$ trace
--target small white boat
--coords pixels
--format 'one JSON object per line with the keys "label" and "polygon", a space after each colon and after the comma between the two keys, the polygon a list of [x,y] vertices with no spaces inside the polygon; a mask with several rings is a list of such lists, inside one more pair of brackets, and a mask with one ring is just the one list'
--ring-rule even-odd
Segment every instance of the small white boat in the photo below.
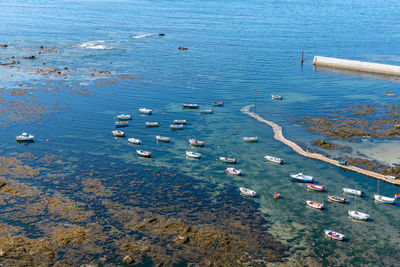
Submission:
{"label": "small white boat", "polygon": [[382,203],[389,204],[394,204],[396,198],[392,198],[376,194],[374,194],[375,201]]}
{"label": "small white boat", "polygon": [[137,154],[142,157],[151,157],[151,152],[142,150],[136,150]]}
{"label": "small white boat", "polygon": [[224,106],[224,102],[212,102],[212,106],[216,106],[214,107],[220,106]]}
{"label": "small white boat", "polygon": [[349,216],[350,216],[355,219],[364,221],[369,219],[369,214],[364,213],[354,210],[348,210],[348,212]]}
{"label": "small white boat", "polygon": [[344,197],[336,196],[332,195],[328,195],[328,199],[334,202],[340,203],[344,203],[346,202],[346,198]]}
{"label": "small white boat", "polygon": [[191,151],[186,151],[186,156],[191,157],[189,158],[193,158],[200,159],[201,158],[201,154],[199,153],[198,153]]}
{"label": "small white boat", "polygon": [[212,109],[208,109],[206,110],[202,110],[201,109],[200,114],[213,114],[213,110]]}
{"label": "small white boat", "polygon": [[297,174],[290,174],[290,177],[294,180],[302,182],[313,182],[313,176],[305,175],[303,173],[299,173]]}
{"label": "small white boat", "polygon": [[125,132],[118,130],[113,130],[112,133],[113,136],[116,137],[123,137],[125,136]]}
{"label": "small white boat", "polygon": [[228,174],[237,175],[241,175],[242,171],[240,170],[234,169],[236,168],[228,168],[224,171]]}
{"label": "small white boat", "polygon": [[156,138],[157,142],[170,142],[170,137],[166,137],[157,135]]}
{"label": "small white boat", "polygon": [[244,196],[254,197],[256,196],[256,192],[252,190],[248,189],[244,187],[240,187],[239,189],[240,189],[241,194],[246,195]]}
{"label": "small white boat", "polygon": [[306,202],[308,206],[315,209],[319,209],[320,210],[324,208],[324,204],[312,201],[307,200]]}
{"label": "small white boat", "polygon": [[190,145],[195,146],[204,146],[204,141],[202,141],[194,139],[189,139],[189,141]]}
{"label": "small white boat", "polygon": [[280,95],[276,95],[272,94],[271,97],[272,100],[283,100],[283,97]]}
{"label": "small white boat", "polygon": [[115,117],[119,120],[132,120],[132,115],[124,114],[120,114]]}
{"label": "small white boat", "polygon": [[186,109],[198,109],[199,107],[199,105],[197,104],[182,104],[183,108]]}
{"label": "small white boat", "polygon": [[346,236],[340,233],[329,230],[324,230],[325,235],[331,239],[342,241],[343,241],[345,237]]}
{"label": "small white boat", "polygon": [[144,108],[140,108],[139,111],[140,114],[151,115],[152,114],[152,110],[150,109]]}
{"label": "small white boat", "polygon": [[397,178],[395,176],[387,175],[386,174],[385,178],[393,180]]}
{"label": "small white boat", "polygon": [[16,136],[16,141],[23,142],[30,142],[34,141],[34,136],[33,134],[29,134],[25,132],[24,132],[20,135]]}
{"label": "small white boat", "polygon": [[246,142],[257,142],[258,141],[258,137],[256,136],[254,137],[243,137],[243,141]]}
{"label": "small white boat", "polygon": [[311,183],[307,183],[307,188],[311,190],[318,191],[325,191],[325,187],[324,186]]}
{"label": "small white boat", "polygon": [[115,127],[127,127],[129,123],[127,122],[129,121],[123,120],[119,121],[116,121],[115,123]]}
{"label": "small white boat", "polygon": [[265,155],[267,156],[264,156],[265,159],[269,161],[274,163],[283,164],[283,160],[282,159],[277,157],[271,156]]}
{"label": "small white boat", "polygon": [[159,123],[157,122],[147,122],[145,123],[147,128],[154,127],[159,127]]}
{"label": "small white boat", "polygon": [[221,157],[219,158],[221,162],[235,164],[237,163],[237,159],[233,158]]}
{"label": "small white boat", "polygon": [[187,124],[187,120],[174,120],[174,124]]}
{"label": "small white boat", "polygon": [[141,140],[140,139],[132,138],[128,138],[128,142],[132,144],[140,145],[141,144]]}
{"label": "small white boat", "polygon": [[173,124],[171,125],[170,126],[170,130],[182,130],[184,129],[184,125],[182,124]]}
{"label": "small white boat", "polygon": [[343,188],[343,191],[348,194],[350,195],[361,196],[362,196],[362,191],[348,188]]}

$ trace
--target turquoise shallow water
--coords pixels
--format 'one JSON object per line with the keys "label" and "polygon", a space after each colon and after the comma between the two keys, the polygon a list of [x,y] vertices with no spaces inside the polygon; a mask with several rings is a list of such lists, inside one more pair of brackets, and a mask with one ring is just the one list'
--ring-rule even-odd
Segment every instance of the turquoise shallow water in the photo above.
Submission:
{"label": "turquoise shallow water", "polygon": [[[317,55],[399,64],[400,58],[397,50],[399,31],[397,3],[393,1],[339,1],[310,3],[306,1],[258,1],[251,3],[244,1],[156,1],[56,1],[27,1],[0,3],[2,40],[9,48],[0,50],[1,62],[9,62],[12,55],[22,63],[12,68],[0,67],[2,100],[27,100],[26,96],[12,96],[5,92],[12,88],[27,88],[37,100],[28,101],[54,107],[45,115],[39,115],[35,121],[8,121],[0,133],[1,149],[6,151],[95,155],[106,163],[109,156],[128,164],[139,164],[170,168],[206,180],[237,187],[244,185],[257,191],[259,195],[254,201],[259,205],[259,210],[270,223],[270,232],[293,247],[291,256],[311,255],[315,257],[330,254],[344,257],[342,264],[382,264],[394,262],[399,253],[399,205],[378,205],[373,202],[373,194],[378,187],[375,180],[312,160],[303,158],[272,138],[272,129],[241,113],[240,108],[254,101],[254,88],[258,88],[257,113],[282,125],[286,136],[292,140],[306,143],[319,137],[290,122],[291,117],[317,114],[332,106],[360,104],[397,104],[397,97],[387,98],[382,92],[397,92],[397,81],[313,69],[312,58]],[[366,223],[352,222],[346,212],[355,203],[351,197],[348,205],[327,204],[326,210],[322,212],[306,209],[305,200],[326,201],[327,193],[306,192],[305,185],[289,182],[288,174],[300,171],[312,175],[332,193],[341,195],[341,187],[356,187],[366,192],[366,196],[357,202],[357,208],[370,214],[373,220]],[[136,147],[127,144],[126,138],[116,139],[111,137],[115,115],[120,113],[133,113],[134,119],[125,130],[128,137],[137,137],[143,140],[142,148],[153,152],[152,159],[138,159],[134,152]],[[243,177],[228,177],[224,171],[226,166],[215,160],[220,156],[239,158],[238,168],[243,170]],[[225,101],[225,107],[215,108],[213,115],[201,115],[195,110],[183,110],[180,103],[197,103],[208,109],[212,101]],[[202,160],[187,160],[188,139],[193,137],[206,141],[205,147],[193,149],[203,154]],[[32,74],[37,67],[68,67],[67,78]],[[338,244],[324,239],[322,231],[325,227],[347,234],[348,242]],[[33,132],[39,139],[27,147],[15,143],[14,136],[23,130]],[[263,155],[271,154],[284,158],[286,165],[278,166],[264,162]],[[174,119],[188,119],[184,130],[171,132],[168,127]],[[379,190],[386,195],[398,193],[400,189],[382,183]],[[171,143],[158,145],[155,141],[155,134],[171,137]],[[137,109],[146,106],[154,110],[153,116],[139,116]],[[242,136],[258,136],[260,141],[254,144],[242,143]],[[149,129],[144,126],[146,121],[160,121],[160,127]],[[271,101],[270,93],[284,94],[284,101]],[[275,202],[271,196],[277,189],[283,198]],[[38,60],[25,60],[20,57],[37,55]],[[78,95],[75,89],[88,90],[88,95]],[[304,66],[299,65],[302,50],[305,55]],[[100,70],[110,71],[111,75],[97,75]],[[327,257],[324,264],[339,263]],[[37,54],[41,45],[47,48],[41,55]],[[177,50],[178,45],[188,47],[187,51]]]}

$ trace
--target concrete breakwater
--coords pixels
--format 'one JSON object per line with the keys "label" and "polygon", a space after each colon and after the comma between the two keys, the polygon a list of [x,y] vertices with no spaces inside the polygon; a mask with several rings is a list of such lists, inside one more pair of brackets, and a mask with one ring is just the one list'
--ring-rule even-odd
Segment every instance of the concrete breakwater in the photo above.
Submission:
{"label": "concrete breakwater", "polygon": [[359,61],[334,58],[327,57],[315,56],[313,61],[313,65],[320,67],[325,67],[339,69],[358,71],[371,73],[400,76],[400,66],[383,64],[368,62]]}
{"label": "concrete breakwater", "polygon": [[247,105],[241,109],[241,112],[250,116],[259,121],[267,124],[272,127],[274,134],[274,139],[279,141],[290,147],[297,153],[303,156],[323,161],[341,168],[344,169],[362,174],[394,185],[400,186],[400,180],[394,180],[386,178],[385,175],[381,174],[354,166],[348,165],[341,165],[338,160],[332,159],[321,154],[313,152],[306,151],[302,149],[299,145],[292,141],[285,138],[283,134],[282,127],[274,122],[266,120],[257,114],[249,110],[255,105]]}

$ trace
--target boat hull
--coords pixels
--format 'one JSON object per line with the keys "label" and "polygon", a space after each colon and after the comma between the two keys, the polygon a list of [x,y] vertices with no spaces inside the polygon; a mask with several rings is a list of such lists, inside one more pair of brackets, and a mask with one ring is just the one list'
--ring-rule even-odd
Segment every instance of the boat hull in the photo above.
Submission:
{"label": "boat hull", "polygon": [[310,183],[307,183],[307,187],[309,190],[318,191],[320,192],[325,191],[325,187],[323,186],[318,185]]}
{"label": "boat hull", "polygon": [[300,174],[290,174],[291,179],[299,182],[306,182],[310,183],[313,182],[313,178],[314,177]]}
{"label": "boat hull", "polygon": [[328,195],[328,199],[333,202],[340,203],[344,203],[346,202],[346,198],[342,197],[335,196],[331,195]]}
{"label": "boat hull", "polygon": [[340,241],[344,241],[345,237],[345,235],[341,234],[340,233],[329,230],[324,230],[325,236],[326,236],[331,239]]}
{"label": "boat hull", "polygon": [[348,212],[349,216],[350,216],[355,219],[357,220],[364,221],[368,220],[369,219],[369,215],[368,214],[353,210],[354,211],[350,211],[350,209]]}
{"label": "boat hull", "polygon": [[242,187],[240,187],[240,190],[241,194],[249,197],[254,197],[256,196],[256,192],[252,190]]}
{"label": "boat hull", "polygon": [[236,164],[237,162],[237,160],[232,158],[221,157],[219,158],[221,162],[233,164]]}
{"label": "boat hull", "polygon": [[324,208],[324,204],[315,202],[313,201],[306,201],[307,206],[312,208],[315,209],[322,210]]}
{"label": "boat hull", "polygon": [[358,196],[362,196],[362,191],[348,188],[343,188],[343,190],[346,194]]}
{"label": "boat hull", "polygon": [[375,201],[386,204],[394,204],[395,200],[395,198],[386,197],[384,196],[375,194],[374,196],[375,200]]}

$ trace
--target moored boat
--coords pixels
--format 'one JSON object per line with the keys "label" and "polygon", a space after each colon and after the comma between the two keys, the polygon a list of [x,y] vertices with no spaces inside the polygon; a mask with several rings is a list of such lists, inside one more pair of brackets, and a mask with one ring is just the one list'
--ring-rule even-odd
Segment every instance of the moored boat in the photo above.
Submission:
{"label": "moored boat", "polygon": [[140,108],[139,111],[140,114],[151,115],[152,114],[152,110],[150,109],[144,108]]}
{"label": "moored boat", "polygon": [[330,238],[336,240],[343,241],[345,239],[345,235],[341,234],[342,233],[335,232],[331,230],[324,230],[325,235]]}
{"label": "moored boat", "polygon": [[400,194],[395,194],[395,198],[398,199],[396,198],[400,198]]}
{"label": "moored boat", "polygon": [[290,174],[290,177],[294,180],[302,182],[313,182],[313,176],[305,175],[304,174],[300,172],[301,173],[295,174]]}
{"label": "moored boat", "polygon": [[382,203],[389,204],[394,204],[396,198],[392,198],[376,194],[374,194],[375,201]]}
{"label": "moored boat", "polygon": [[183,124],[171,124],[170,126],[170,130],[183,130],[184,128]]}
{"label": "moored boat", "polygon": [[279,194],[276,190],[273,197],[275,199],[279,198],[280,194],[280,192]]}
{"label": "moored boat", "polygon": [[127,127],[129,123],[127,122],[129,121],[123,120],[119,121],[116,121],[115,123],[115,127]]}
{"label": "moored boat", "polygon": [[242,170],[238,170],[234,168],[228,168],[224,171],[228,174],[237,175],[241,175],[242,172],[240,171]]}
{"label": "moored boat", "polygon": [[197,104],[182,104],[183,108],[186,109],[198,109],[200,106]]}
{"label": "moored boat", "polygon": [[306,203],[309,207],[316,209],[319,209],[320,210],[324,208],[324,204],[312,201],[307,200]]}
{"label": "moored boat", "polygon": [[386,175],[385,178],[393,180],[397,178],[396,177],[391,175]]}
{"label": "moored boat", "polygon": [[272,100],[283,100],[283,96],[279,95],[276,95],[272,94],[271,97]]}
{"label": "moored boat", "polygon": [[157,135],[156,138],[157,142],[170,142],[170,137],[168,137]]}
{"label": "moored boat", "polygon": [[113,130],[112,133],[113,136],[116,137],[123,137],[125,136],[125,132],[118,130]]}
{"label": "moored boat", "polygon": [[264,156],[265,159],[269,161],[274,163],[283,164],[283,160],[282,159],[277,157],[271,156],[265,155],[267,156]]}
{"label": "moored boat", "polygon": [[147,122],[145,123],[147,128],[154,127],[159,127],[159,122]]}
{"label": "moored boat", "polygon": [[334,202],[340,203],[344,203],[346,202],[346,198],[344,197],[336,196],[332,195],[328,195],[328,199]]}
{"label": "moored boat", "polygon": [[240,187],[239,189],[240,189],[241,194],[246,195],[244,196],[254,197],[256,196],[256,192],[252,190],[248,189],[244,187]]}
{"label": "moored boat", "polygon": [[174,124],[187,124],[187,120],[174,120]]}
{"label": "moored boat", "polygon": [[243,142],[257,142],[258,141],[258,137],[256,136],[254,137],[243,137]]}
{"label": "moored boat", "polygon": [[189,139],[189,144],[193,146],[204,146],[204,141],[197,140],[193,138],[191,139]]}
{"label": "moored boat", "polygon": [[133,138],[129,138],[127,139],[129,143],[139,145],[141,144],[141,140],[139,139]]}
{"label": "moored boat", "polygon": [[137,154],[142,157],[151,157],[151,152],[142,150],[136,150]]}
{"label": "moored boat", "polygon": [[206,110],[202,110],[201,109],[200,114],[212,114],[213,112],[213,110],[212,109],[208,109]]}
{"label": "moored boat", "polygon": [[224,102],[213,102],[211,103],[213,107],[214,105],[215,107],[220,106],[224,106]]}
{"label": "moored boat", "polygon": [[307,183],[307,188],[311,190],[318,191],[325,191],[325,187],[324,186],[311,183]]}
{"label": "moored boat", "polygon": [[343,188],[343,191],[348,194],[351,195],[362,196],[362,192],[361,190],[357,190],[348,188]]}
{"label": "moored boat", "polygon": [[368,220],[369,216],[369,214],[364,213],[354,210],[348,210],[348,215],[357,220],[361,220],[363,221]]}
{"label": "moored boat", "polygon": [[119,120],[132,120],[132,115],[124,114],[120,114],[115,117]]}
{"label": "moored boat", "polygon": [[200,159],[201,158],[201,154],[193,151],[186,151],[186,156],[191,157],[189,158],[193,158]]}
{"label": "moored boat", "polygon": [[20,135],[16,136],[16,141],[21,142],[33,142],[34,140],[34,136],[33,134],[29,134],[25,132],[24,132]]}
{"label": "moored boat", "polygon": [[237,159],[233,158],[221,157],[219,157],[219,159],[221,162],[235,164],[237,163]]}

